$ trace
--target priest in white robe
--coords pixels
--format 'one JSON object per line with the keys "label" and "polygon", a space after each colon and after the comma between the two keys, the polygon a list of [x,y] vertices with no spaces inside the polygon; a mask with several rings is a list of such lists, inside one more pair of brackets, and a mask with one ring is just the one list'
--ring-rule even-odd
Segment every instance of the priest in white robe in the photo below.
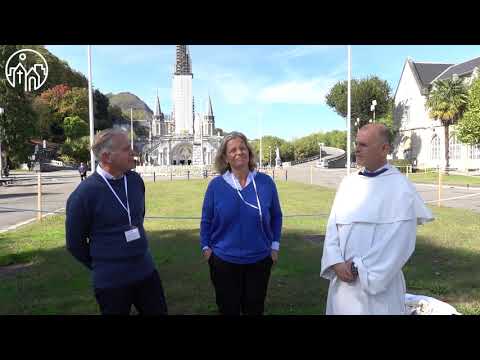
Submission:
{"label": "priest in white robe", "polygon": [[431,211],[426,207],[410,181],[393,166],[387,163],[387,155],[390,150],[388,130],[383,124],[368,124],[358,131],[356,139],[356,152],[357,164],[364,166],[362,170],[344,178],[337,192],[328,222],[321,264],[321,276],[330,280],[326,311],[327,315],[332,314],[385,315],[406,314],[405,299],[406,287],[402,269],[414,251],[416,239],[416,226],[433,220]]}

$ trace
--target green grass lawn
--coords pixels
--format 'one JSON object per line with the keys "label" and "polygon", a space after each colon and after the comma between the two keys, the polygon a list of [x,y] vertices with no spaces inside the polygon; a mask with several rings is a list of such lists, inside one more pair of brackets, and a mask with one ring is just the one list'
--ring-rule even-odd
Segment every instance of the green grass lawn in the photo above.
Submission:
{"label": "green grass lawn", "polygon": [[[449,174],[451,175],[442,175],[442,184],[447,185],[467,186],[468,185],[472,187],[480,187],[480,176],[471,176],[455,175]],[[438,173],[431,172],[427,173],[421,172],[415,173],[409,173],[409,178],[412,182],[419,183],[434,184],[438,184]]]}
{"label": "green grass lawn", "polygon": [[[99,314],[98,308],[91,289],[89,272],[66,252],[64,244],[64,216],[48,217],[41,224],[29,225],[12,232],[0,234],[0,266],[16,264],[26,264],[23,268],[10,273],[0,270],[0,314]],[[405,268],[408,292],[429,295],[448,302],[465,314],[480,314],[480,272],[476,270],[480,261],[480,223],[476,214],[469,211],[434,207],[436,221],[419,228],[416,252]],[[213,288],[209,279],[208,267],[199,253],[199,220],[146,220],[146,226],[152,251],[164,285],[170,314],[216,314]],[[324,314],[328,282],[319,277],[322,243],[312,240],[317,235],[324,234],[326,218],[299,217],[293,218],[285,217],[279,264],[273,268],[266,304],[266,314]],[[205,180],[180,181],[147,183],[147,216],[172,216],[199,217],[204,193],[207,184]],[[278,187],[284,215],[327,214],[335,193],[327,188],[296,183],[278,182]]]}

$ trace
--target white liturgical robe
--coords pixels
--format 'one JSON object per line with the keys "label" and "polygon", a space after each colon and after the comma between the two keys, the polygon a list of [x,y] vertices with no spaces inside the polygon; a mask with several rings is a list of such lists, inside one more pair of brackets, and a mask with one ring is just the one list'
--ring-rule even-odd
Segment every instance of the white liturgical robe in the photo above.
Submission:
{"label": "white liturgical robe", "polygon": [[[363,315],[386,314],[405,314],[405,280],[401,270],[414,251],[416,239],[416,226],[433,220],[431,211],[426,207],[410,181],[393,166],[387,165],[387,171],[375,177],[368,177],[356,173],[344,178],[337,192],[328,221],[321,265],[321,276],[330,280],[327,302],[326,314],[356,314]],[[352,259],[358,270],[358,278],[350,284],[337,278],[332,266]]]}

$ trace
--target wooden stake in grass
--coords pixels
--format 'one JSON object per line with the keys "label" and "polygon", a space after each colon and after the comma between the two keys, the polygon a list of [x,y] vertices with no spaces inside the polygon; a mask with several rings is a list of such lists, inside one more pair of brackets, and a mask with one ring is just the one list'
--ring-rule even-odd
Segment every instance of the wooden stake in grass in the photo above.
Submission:
{"label": "wooden stake in grass", "polygon": [[41,214],[42,208],[42,190],[41,175],[41,171],[39,171],[37,177],[37,211],[38,209],[37,216],[37,221],[41,221],[42,217],[42,212]]}
{"label": "wooden stake in grass", "polygon": [[439,207],[441,206],[441,202],[442,184],[442,176],[441,171],[439,166],[438,171],[438,201],[437,206]]}

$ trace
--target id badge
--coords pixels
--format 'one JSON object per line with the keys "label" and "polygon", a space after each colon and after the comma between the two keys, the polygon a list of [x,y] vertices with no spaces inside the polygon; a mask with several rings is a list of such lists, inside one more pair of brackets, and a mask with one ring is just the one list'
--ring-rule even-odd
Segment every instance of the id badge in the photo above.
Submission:
{"label": "id badge", "polygon": [[133,228],[125,232],[126,241],[128,242],[136,240],[140,238],[140,234],[138,228],[136,227]]}

